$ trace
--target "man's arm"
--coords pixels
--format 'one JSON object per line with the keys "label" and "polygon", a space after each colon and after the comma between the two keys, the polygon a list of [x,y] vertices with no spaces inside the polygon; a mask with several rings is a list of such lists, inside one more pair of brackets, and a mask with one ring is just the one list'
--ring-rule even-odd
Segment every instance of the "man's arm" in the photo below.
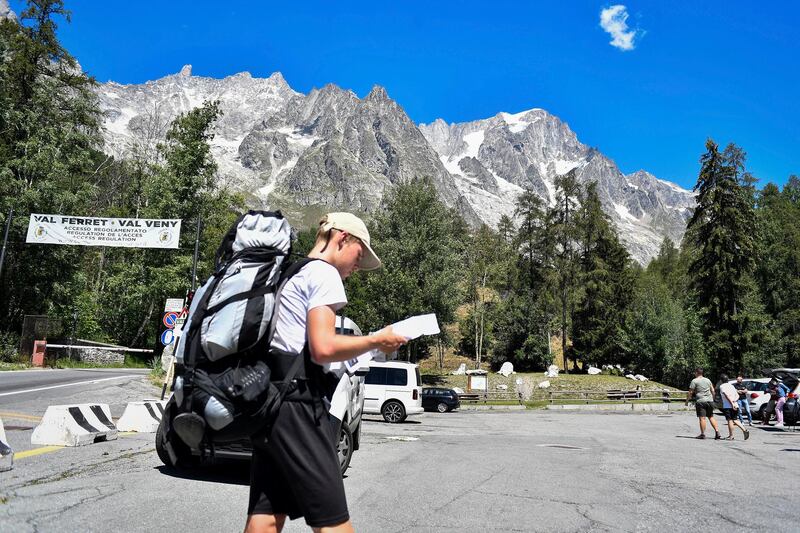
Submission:
{"label": "man's arm", "polygon": [[338,361],[346,361],[373,349],[378,349],[386,353],[391,353],[407,342],[406,338],[392,332],[389,327],[373,335],[365,336],[348,336],[335,333],[335,323],[336,317],[334,309],[330,306],[321,306],[309,310],[307,318],[309,347],[312,359],[319,364],[331,363]]}

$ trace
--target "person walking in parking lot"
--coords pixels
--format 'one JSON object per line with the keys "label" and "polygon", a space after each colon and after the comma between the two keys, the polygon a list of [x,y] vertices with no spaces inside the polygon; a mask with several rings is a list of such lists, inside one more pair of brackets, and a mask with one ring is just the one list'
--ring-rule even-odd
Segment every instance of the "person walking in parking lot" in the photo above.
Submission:
{"label": "person walking in parking lot", "polygon": [[283,286],[273,344],[277,352],[288,357],[307,357],[303,376],[299,374],[282,404],[270,434],[253,437],[250,492],[246,533],[281,532],[287,516],[293,519],[303,516],[313,531],[352,532],[338,458],[330,438],[328,424],[323,422],[322,395],[318,378],[325,363],[349,360],[374,348],[390,354],[407,341],[387,328],[373,335],[360,337],[337,334],[335,328],[336,312],[348,302],[342,281],[357,270],[373,270],[382,264],[371,248],[368,230],[360,219],[350,213],[330,213],[321,220],[314,246],[308,256],[316,260],[305,265]]}
{"label": "person walking in parking lot", "polygon": [[752,416],[750,408],[750,401],[747,388],[743,381],[743,376],[738,374],[736,382],[732,383],[738,394],[738,418],[740,423],[744,424],[743,416],[743,412],[746,411],[748,419],[748,425],[752,426]]}
{"label": "person walking in parking lot", "polygon": [[749,431],[736,419],[738,408],[739,395],[733,384],[729,383],[729,379],[727,375],[723,374],[720,378],[720,394],[722,401],[722,409],[727,423],[728,431],[728,435],[727,440],[734,440],[733,431],[734,424],[743,431],[745,441],[750,438]]}
{"label": "person walking in parking lot", "polygon": [[686,406],[692,398],[695,400],[696,412],[699,422],[700,434],[695,438],[700,439],[705,439],[706,422],[707,418],[715,431],[715,440],[721,439],[718,426],[713,414],[714,406],[713,402],[714,394],[714,387],[710,380],[704,377],[702,368],[695,369],[695,377],[691,382],[687,393]]}

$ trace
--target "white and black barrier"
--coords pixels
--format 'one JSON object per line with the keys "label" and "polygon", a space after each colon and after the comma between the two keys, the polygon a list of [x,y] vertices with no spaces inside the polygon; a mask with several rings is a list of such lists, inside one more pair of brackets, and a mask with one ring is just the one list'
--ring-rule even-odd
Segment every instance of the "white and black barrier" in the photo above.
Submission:
{"label": "white and black barrier", "polygon": [[117,439],[118,430],[111,419],[110,409],[107,404],[80,404],[78,405],[57,405],[48,407],[39,425],[35,428],[31,437],[31,443],[37,445],[81,446],[104,441]]}
{"label": "white and black barrier", "polygon": [[138,402],[129,402],[122,416],[117,422],[117,429],[120,431],[145,432],[156,432],[162,418],[167,401],[149,400]]}
{"label": "white and black barrier", "polygon": [[0,472],[11,470],[13,467],[14,452],[8,444],[2,420],[0,418]]}

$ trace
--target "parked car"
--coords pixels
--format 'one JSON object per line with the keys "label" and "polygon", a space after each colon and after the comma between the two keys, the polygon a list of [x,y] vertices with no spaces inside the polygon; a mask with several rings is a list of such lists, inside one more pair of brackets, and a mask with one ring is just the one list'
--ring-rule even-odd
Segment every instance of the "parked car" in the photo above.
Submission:
{"label": "parked car", "polygon": [[365,387],[364,414],[381,414],[386,422],[395,423],[403,422],[410,415],[417,415],[423,413],[421,393],[421,379],[418,365],[400,361],[391,361],[381,362],[371,361],[369,365],[369,372],[365,377]]}
{"label": "parked car", "polygon": [[790,368],[780,368],[770,370],[769,373],[772,377],[781,381],[789,390],[783,409],[784,424],[792,426],[797,425],[800,421],[800,369]]}
{"label": "parked car", "polygon": [[423,409],[432,411],[435,410],[441,413],[451,411],[460,407],[460,402],[458,394],[454,389],[431,387],[422,389],[422,405]]}
{"label": "parked car", "polygon": [[[748,397],[752,419],[760,419],[764,413],[770,399],[769,395],[765,393],[771,378],[745,378],[742,383],[746,386],[748,393]],[[718,384],[715,388],[716,393],[715,406],[719,409],[723,408],[719,390]],[[728,382],[734,385],[737,380],[733,379]]]}
{"label": "parked car", "polygon": [[[329,416],[331,441],[336,447],[342,474],[348,469],[353,453],[360,448],[361,423],[365,394],[364,381],[369,369],[365,367],[358,369],[351,375],[343,371],[338,381],[332,379],[332,388],[329,392],[330,406]],[[176,467],[187,467],[193,464],[209,461],[209,449],[190,449],[173,431],[169,431],[169,426],[176,413],[175,400],[171,397],[167,404],[156,434],[156,451],[164,465]],[[249,438],[232,442],[224,442],[214,443],[214,457],[249,460],[252,453],[252,445]],[[358,336],[362,334],[360,329],[351,319],[339,316],[337,320],[337,333]]]}

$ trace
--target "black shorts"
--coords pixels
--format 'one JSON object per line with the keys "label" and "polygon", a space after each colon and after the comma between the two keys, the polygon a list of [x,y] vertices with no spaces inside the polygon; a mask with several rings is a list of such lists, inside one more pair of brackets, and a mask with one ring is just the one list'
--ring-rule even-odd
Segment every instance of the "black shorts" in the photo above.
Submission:
{"label": "black shorts", "polygon": [[713,402],[709,401],[697,401],[696,404],[696,411],[697,417],[713,417],[714,406]]}
{"label": "black shorts", "polygon": [[343,482],[338,459],[331,437],[327,418],[319,419],[315,415],[313,403],[285,400],[268,440],[254,436],[248,514],[260,514],[287,515],[293,520],[303,515],[308,526],[316,528],[337,525],[349,520]]}
{"label": "black shorts", "polygon": [[736,409],[730,408],[723,408],[723,410],[722,410],[726,420],[734,420],[738,419],[738,413]]}

